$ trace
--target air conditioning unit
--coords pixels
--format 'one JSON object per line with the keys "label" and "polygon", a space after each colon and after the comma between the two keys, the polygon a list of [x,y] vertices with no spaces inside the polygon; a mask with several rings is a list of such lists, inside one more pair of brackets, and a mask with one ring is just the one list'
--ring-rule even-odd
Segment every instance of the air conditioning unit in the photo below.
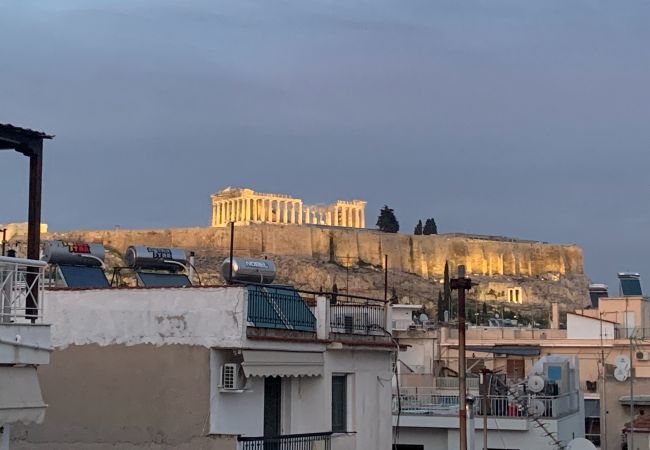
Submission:
{"label": "air conditioning unit", "polygon": [[241,370],[241,365],[234,363],[229,363],[221,365],[221,374],[220,383],[219,387],[223,390],[238,390],[242,389]]}
{"label": "air conditioning unit", "polygon": [[650,352],[643,351],[640,351],[636,352],[636,359],[642,361],[646,361],[650,360]]}

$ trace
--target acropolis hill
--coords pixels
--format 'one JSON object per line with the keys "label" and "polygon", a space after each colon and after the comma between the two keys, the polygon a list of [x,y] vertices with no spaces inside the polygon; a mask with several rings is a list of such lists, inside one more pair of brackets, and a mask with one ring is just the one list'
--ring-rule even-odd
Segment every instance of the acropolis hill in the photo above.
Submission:
{"label": "acropolis hill", "polygon": [[[257,257],[266,256],[275,260],[278,267],[278,282],[290,283],[302,288],[329,290],[334,282],[340,289],[348,285],[351,293],[383,297],[383,257],[388,254],[391,290],[395,289],[400,301],[433,305],[447,261],[452,268],[464,263],[469,274],[480,283],[471,293],[471,299],[506,300],[508,288],[522,288],[524,304],[539,305],[555,300],[572,307],[588,303],[587,279],[583,272],[582,250],[579,246],[547,243],[506,238],[453,234],[419,236],[385,233],[376,230],[317,225],[248,223],[236,226],[235,251],[237,256]],[[176,228],[137,230],[88,230],[48,233],[43,238],[103,242],[116,258],[131,244],[180,247],[196,252],[198,269],[204,283],[222,283],[218,271],[221,261],[228,253],[230,236],[228,227],[207,227],[203,228]]]}

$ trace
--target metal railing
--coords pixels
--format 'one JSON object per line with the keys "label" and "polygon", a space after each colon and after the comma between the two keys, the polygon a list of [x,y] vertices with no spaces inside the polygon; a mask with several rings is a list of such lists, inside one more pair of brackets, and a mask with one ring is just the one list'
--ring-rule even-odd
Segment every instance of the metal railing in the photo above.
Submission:
{"label": "metal railing", "polygon": [[622,327],[618,328],[615,328],[614,333],[615,331],[614,339],[628,339],[631,337],[637,339],[643,339],[650,338],[650,328],[630,327],[628,328]]}
{"label": "metal railing", "polygon": [[295,289],[277,287],[249,286],[247,290],[248,302],[248,321],[261,328],[273,328],[293,330],[315,332],[316,328],[316,319],[310,308]]}
{"label": "metal railing", "polygon": [[31,323],[43,321],[44,278],[44,269],[47,264],[42,261],[0,256],[0,323]]}
{"label": "metal railing", "polygon": [[330,450],[331,446],[331,432],[325,433],[317,433],[303,434],[283,435],[275,437],[238,437],[239,446],[238,450]]}
{"label": "metal railing", "polygon": [[[577,412],[579,408],[579,397],[577,391],[556,396],[531,396],[524,399],[523,404],[512,397],[503,395],[476,398],[473,406],[475,415],[481,415],[485,413],[490,417],[526,417],[557,418]],[[394,394],[393,399],[393,413],[397,413],[401,406],[401,414],[406,415],[449,416],[458,414],[458,395],[433,394],[421,393],[422,388],[418,388],[418,394],[412,394],[408,391],[401,389],[399,398]]]}
{"label": "metal railing", "polygon": [[386,332],[385,328],[386,324],[386,307],[384,303],[379,301],[365,300],[349,298],[342,298],[339,295],[335,304],[330,304],[330,328],[333,333],[357,334],[372,335],[384,335]]}

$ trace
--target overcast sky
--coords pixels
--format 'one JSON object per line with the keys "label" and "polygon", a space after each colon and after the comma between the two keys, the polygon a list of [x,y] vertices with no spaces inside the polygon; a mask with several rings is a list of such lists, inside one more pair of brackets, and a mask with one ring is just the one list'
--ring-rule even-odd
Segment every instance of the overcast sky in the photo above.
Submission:
{"label": "overcast sky", "polygon": [[[54,230],[80,228],[206,226],[210,219],[209,194],[229,185],[290,194],[312,203],[352,198],[367,199],[366,222],[372,226],[383,203],[395,209],[403,232],[411,233],[418,218],[435,217],[441,232],[486,233],[582,245],[587,273],[595,281],[606,281],[615,293],[615,272],[634,269],[649,279],[650,209],[650,1],[552,0],[370,0],[82,1],[60,0],[52,2],[16,0],[0,2],[0,120],[57,134],[46,146],[43,219]],[[14,152],[0,153],[1,222],[26,221],[27,159]]]}

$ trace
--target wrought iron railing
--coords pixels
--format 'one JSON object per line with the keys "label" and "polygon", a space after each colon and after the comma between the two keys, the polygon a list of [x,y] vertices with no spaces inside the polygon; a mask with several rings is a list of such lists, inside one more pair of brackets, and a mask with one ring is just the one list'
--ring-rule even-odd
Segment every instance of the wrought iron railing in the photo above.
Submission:
{"label": "wrought iron railing", "polygon": [[326,433],[317,433],[303,434],[283,435],[275,437],[239,437],[239,450],[330,450],[331,446],[331,438],[332,432]]}
{"label": "wrought iron railing", "polygon": [[0,323],[16,323],[43,322],[44,270],[46,263],[41,261],[7,257],[0,256]]}
{"label": "wrought iron railing", "polygon": [[247,287],[248,303],[248,321],[258,328],[273,328],[293,330],[315,332],[316,328],[316,319],[310,308],[297,291],[291,288],[278,286],[267,286],[251,285]]}
{"label": "wrought iron railing", "polygon": [[343,299],[338,295],[337,304],[330,304],[330,324],[331,332],[338,333],[353,334],[376,335],[384,335],[386,332],[385,328],[386,324],[386,306],[383,302],[370,300],[354,299]]}
{"label": "wrought iron railing", "polygon": [[[524,402],[519,402],[511,396],[502,395],[496,396],[490,396],[486,399],[482,397],[476,397],[473,406],[475,415],[486,414],[491,417],[528,417],[557,418],[577,412],[579,408],[579,397],[577,391],[556,396],[533,396],[526,398]],[[400,396],[393,395],[393,413],[401,411],[401,414],[408,415],[441,416],[457,415],[459,406],[458,401],[458,395],[419,393],[414,395],[406,391],[400,390]]]}

